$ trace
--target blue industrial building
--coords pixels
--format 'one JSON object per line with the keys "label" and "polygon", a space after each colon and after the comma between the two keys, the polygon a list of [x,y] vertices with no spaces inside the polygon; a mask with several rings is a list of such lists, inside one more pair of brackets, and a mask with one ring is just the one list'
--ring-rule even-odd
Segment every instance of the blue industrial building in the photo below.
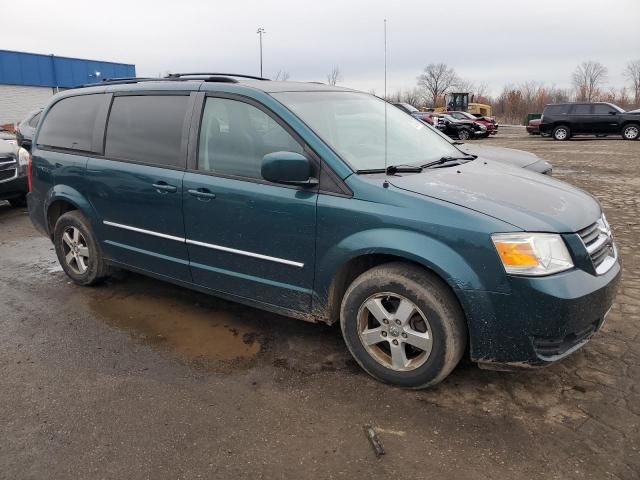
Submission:
{"label": "blue industrial building", "polygon": [[135,65],[103,61],[89,60],[4,50],[0,50],[0,124],[19,121],[30,111],[43,105],[51,95],[62,89],[72,88],[83,84],[99,82],[102,78],[131,77],[136,75]]}

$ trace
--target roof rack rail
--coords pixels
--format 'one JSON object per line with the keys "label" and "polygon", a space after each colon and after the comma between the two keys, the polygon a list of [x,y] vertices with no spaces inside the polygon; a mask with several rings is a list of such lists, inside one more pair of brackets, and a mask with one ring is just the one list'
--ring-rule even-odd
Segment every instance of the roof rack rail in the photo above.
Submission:
{"label": "roof rack rail", "polygon": [[79,85],[77,88],[81,88],[110,85],[130,84],[148,82],[186,81],[193,80],[197,80],[206,82],[239,83],[234,77],[241,78],[255,79],[266,81],[270,80],[266,78],[240,74],[214,73],[177,73],[169,74],[164,77],[124,77],[104,78],[99,82]]}
{"label": "roof rack rail", "polygon": [[167,79],[175,78],[176,79],[186,77],[201,77],[205,76],[218,77],[234,77],[252,79],[256,80],[269,81],[270,79],[264,77],[248,75],[244,74],[224,73],[214,72],[215,73],[207,72],[198,72],[194,73],[170,73],[164,78]]}
{"label": "roof rack rail", "polygon": [[131,81],[141,81],[152,80],[155,78],[153,77],[113,77],[109,78],[106,78],[102,79],[100,83],[116,82]]}
{"label": "roof rack rail", "polygon": [[112,78],[107,78],[103,79],[99,82],[79,85],[79,86],[73,88],[81,88],[101,86],[108,85],[129,84],[142,82],[161,81],[167,81],[167,79],[156,78],[150,77],[116,77]]}

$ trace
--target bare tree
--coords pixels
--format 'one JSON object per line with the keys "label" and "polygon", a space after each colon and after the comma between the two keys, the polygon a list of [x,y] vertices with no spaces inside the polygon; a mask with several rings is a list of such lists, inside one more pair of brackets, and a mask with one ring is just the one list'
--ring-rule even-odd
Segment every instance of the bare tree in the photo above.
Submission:
{"label": "bare tree", "polygon": [[636,107],[640,105],[640,59],[633,61],[629,62],[626,67],[624,72],[624,76],[630,81],[632,87],[632,91],[634,95],[634,103]]}
{"label": "bare tree", "polygon": [[290,76],[289,72],[283,70],[279,70],[276,75],[275,77],[275,81],[287,81],[290,77]]}
{"label": "bare tree", "polygon": [[415,89],[406,91],[402,94],[401,99],[402,102],[407,103],[417,108],[421,105],[421,97],[419,89],[415,88]]}
{"label": "bare tree", "polygon": [[342,75],[340,70],[338,66],[334,66],[332,70],[327,76],[327,81],[329,85],[334,86],[340,81],[342,81]]}
{"label": "bare tree", "polygon": [[466,79],[458,78],[454,86],[458,92],[466,92],[470,94],[470,102],[477,102],[482,103],[488,101],[488,96],[489,88],[486,83],[477,83],[473,81]]}
{"label": "bare tree", "polygon": [[454,70],[443,63],[439,64],[430,64],[426,67],[421,75],[417,77],[418,85],[422,90],[424,99],[431,105],[435,107],[439,97],[443,96],[454,86],[459,82]]}
{"label": "bare tree", "polygon": [[589,61],[585,61],[576,68],[572,76],[572,81],[576,91],[577,100],[582,101],[593,101],[599,92],[599,89],[606,80],[608,71],[606,67],[599,62]]}

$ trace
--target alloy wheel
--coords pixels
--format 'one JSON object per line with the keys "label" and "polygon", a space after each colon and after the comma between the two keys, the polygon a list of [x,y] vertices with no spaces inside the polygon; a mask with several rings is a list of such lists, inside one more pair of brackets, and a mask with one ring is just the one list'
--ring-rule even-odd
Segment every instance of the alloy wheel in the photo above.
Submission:
{"label": "alloy wheel", "polygon": [[397,371],[412,371],[423,365],[429,358],[433,345],[432,330],[426,317],[422,312],[413,302],[402,296],[394,293],[382,292],[369,297],[361,306],[358,312],[358,333],[360,341],[372,358],[385,367]]}
{"label": "alloy wheel", "polygon": [[624,129],[624,137],[627,139],[632,140],[638,137],[639,133],[639,131],[638,127],[634,126],[630,126]]}
{"label": "alloy wheel", "polygon": [[76,227],[70,226],[65,229],[62,238],[62,246],[64,255],[64,259],[68,267],[77,274],[82,275],[87,271],[89,262],[89,249],[85,238],[80,230]]}
{"label": "alloy wheel", "polygon": [[563,128],[560,128],[556,130],[555,134],[555,138],[559,140],[563,140],[566,139],[567,135],[567,130]]}

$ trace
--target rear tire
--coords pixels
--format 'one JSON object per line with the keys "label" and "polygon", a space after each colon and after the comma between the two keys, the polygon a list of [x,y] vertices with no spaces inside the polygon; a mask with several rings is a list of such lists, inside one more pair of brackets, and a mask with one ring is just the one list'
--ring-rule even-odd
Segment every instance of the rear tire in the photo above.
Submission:
{"label": "rear tire", "polygon": [[570,139],[571,133],[569,127],[565,125],[561,125],[556,127],[555,127],[552,133],[553,138],[556,140],[561,141],[565,141]]}
{"label": "rear tire", "polygon": [[467,333],[464,315],[456,298],[447,286],[435,275],[414,265],[401,262],[394,262],[375,267],[356,278],[346,291],[342,301],[340,319],[343,336],[348,349],[354,358],[365,371],[378,380],[405,388],[425,388],[439,383],[453,370],[460,360],[466,348]]}
{"label": "rear tire", "polygon": [[105,261],[100,247],[87,219],[77,209],[64,214],[57,220],[54,230],[54,245],[58,259],[65,273],[76,283],[84,286],[96,284],[109,275],[109,268]]}
{"label": "rear tire", "polygon": [[636,124],[629,124],[624,126],[623,128],[622,135],[623,139],[628,140],[635,140],[639,138],[640,134],[640,125]]}

